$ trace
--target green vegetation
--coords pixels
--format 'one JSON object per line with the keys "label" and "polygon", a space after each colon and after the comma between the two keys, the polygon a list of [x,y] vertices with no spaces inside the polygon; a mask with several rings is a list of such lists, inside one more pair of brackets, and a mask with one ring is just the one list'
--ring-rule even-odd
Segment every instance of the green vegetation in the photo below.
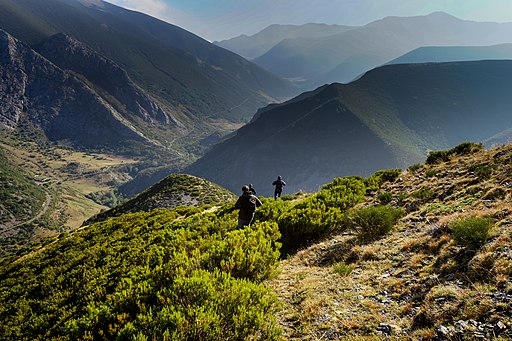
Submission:
{"label": "green vegetation", "polygon": [[401,209],[386,205],[387,206],[375,206],[357,209],[350,212],[347,216],[347,228],[355,232],[358,240],[363,243],[367,243],[380,238],[391,231],[397,222],[399,218],[403,216],[403,210]]}
{"label": "green vegetation", "polygon": [[41,209],[46,197],[43,188],[27,178],[26,174],[18,167],[11,164],[1,148],[0,150],[0,224],[13,220],[18,222],[28,220],[36,215]]}
{"label": "green vegetation", "polygon": [[258,336],[263,339],[276,339],[278,335],[274,313],[278,305],[275,296],[259,283],[272,274],[276,267],[279,254],[279,232],[275,223],[266,222],[258,223],[249,229],[235,230],[235,215],[223,209],[218,213],[200,213],[184,218],[176,211],[157,210],[150,213],[132,214],[93,225],[81,232],[56,242],[26,261],[6,266],[0,273],[0,315],[3,322],[0,331],[6,339],[54,339],[58,338],[85,339],[152,339],[164,337],[170,339],[216,339],[239,340]]}
{"label": "green vegetation", "polygon": [[422,164],[415,164],[410,166],[409,165],[408,170],[413,173],[414,173],[418,171],[418,170],[422,168]]}
{"label": "green vegetation", "polygon": [[234,194],[224,188],[209,181],[191,175],[183,174],[173,174],[162,180],[137,196],[105,212],[101,213],[85,222],[85,224],[101,221],[124,214],[145,211],[150,211],[154,209],[161,208],[173,209],[179,206],[193,206],[219,204],[237,198]]}
{"label": "green vegetation", "polygon": [[382,192],[377,195],[377,200],[378,200],[380,204],[384,205],[389,204],[392,200],[392,194],[389,192]]}
{"label": "green vegetation", "polygon": [[467,170],[473,173],[474,173],[477,178],[481,180],[488,179],[491,175],[494,168],[493,165],[487,164],[472,164]]}
{"label": "green vegetation", "polygon": [[339,262],[333,265],[333,270],[338,274],[342,276],[347,276],[353,271],[354,267],[355,266],[349,265],[348,265],[344,262]]}
{"label": "green vegetation", "polygon": [[362,201],[365,197],[366,188],[363,181],[353,178],[337,178],[331,183],[323,186],[321,190],[315,194],[291,206],[286,211],[286,204],[276,204],[275,209],[269,209],[276,212],[267,213],[267,217],[272,216],[277,217],[277,222],[282,236],[283,252],[291,252],[301,247],[308,245],[325,237],[334,231],[341,229],[344,219],[345,212],[356,204]]}
{"label": "green vegetation", "polygon": [[470,142],[464,142],[451,149],[447,150],[437,151],[430,152],[425,163],[430,164],[435,164],[441,162],[447,162],[452,155],[467,155],[473,153],[477,151],[482,150],[483,146],[482,144],[477,144]]}
{"label": "green vegetation", "polygon": [[470,217],[466,218],[458,219],[450,223],[451,234],[454,240],[461,245],[470,248],[478,248],[489,236],[489,232],[493,225],[492,219],[481,217]]}

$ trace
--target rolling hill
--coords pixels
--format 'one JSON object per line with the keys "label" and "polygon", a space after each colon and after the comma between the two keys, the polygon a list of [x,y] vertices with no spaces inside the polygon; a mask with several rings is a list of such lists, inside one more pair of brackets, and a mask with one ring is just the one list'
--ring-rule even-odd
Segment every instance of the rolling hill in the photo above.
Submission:
{"label": "rolling hill", "polygon": [[195,206],[213,204],[218,204],[234,200],[237,198],[233,193],[221,187],[206,180],[189,175],[183,174],[174,174],[165,178],[133,198],[111,209],[97,215],[84,222],[85,225],[129,213],[144,212],[148,212],[157,209],[173,209],[179,206]]}
{"label": "rolling hill", "polygon": [[238,130],[235,135],[216,145],[203,157],[189,167],[188,172],[210,180],[234,191],[242,184],[252,182],[259,192],[268,195],[272,192],[271,184],[277,175],[281,175],[287,183],[286,192],[317,190],[319,186],[335,177],[351,175],[368,175],[379,169],[407,166],[424,160],[428,150],[446,148],[468,140],[483,141],[512,127],[512,102],[509,94],[511,90],[512,61],[481,61],[474,62],[389,65],[372,70],[360,79],[347,85],[335,83],[281,105],[270,107],[249,124]]}
{"label": "rolling hill", "polygon": [[417,48],[425,46],[478,46],[499,44],[512,42],[512,23],[490,23],[466,21],[461,20],[442,12],[436,12],[429,15],[413,17],[388,17],[342,33],[325,37],[285,39],[261,56],[253,61],[276,74],[293,81],[303,89],[311,89],[324,84],[334,82],[348,83],[368,70],[383,64]]}

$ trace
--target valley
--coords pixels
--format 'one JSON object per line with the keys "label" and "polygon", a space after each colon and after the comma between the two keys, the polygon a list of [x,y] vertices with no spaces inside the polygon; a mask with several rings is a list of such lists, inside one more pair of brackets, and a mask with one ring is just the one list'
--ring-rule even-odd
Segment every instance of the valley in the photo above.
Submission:
{"label": "valley", "polygon": [[14,217],[10,220],[2,220],[0,226],[2,253],[10,254],[26,247],[32,243],[38,244],[47,237],[51,237],[77,228],[88,218],[111,206],[116,204],[119,199],[116,193],[117,186],[131,178],[130,169],[136,167],[138,160],[118,156],[75,151],[47,145],[42,146],[34,142],[28,141],[21,141],[3,132],[0,138],[0,149],[6,156],[10,164],[16,167],[25,179],[36,187],[44,197],[43,203],[38,203],[30,214],[19,217]]}

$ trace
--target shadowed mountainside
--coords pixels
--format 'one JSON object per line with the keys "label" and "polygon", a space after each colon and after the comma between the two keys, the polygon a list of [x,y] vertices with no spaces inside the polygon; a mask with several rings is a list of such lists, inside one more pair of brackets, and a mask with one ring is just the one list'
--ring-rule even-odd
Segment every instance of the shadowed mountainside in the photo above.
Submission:
{"label": "shadowed mountainside", "polygon": [[[55,45],[45,51],[52,60],[66,68],[79,72],[94,85],[98,81],[97,87],[106,91],[113,96],[113,107],[125,105],[124,111],[134,111],[129,115],[159,117],[160,122],[168,120],[180,123],[187,130],[174,136],[165,136],[167,127],[163,124],[159,138],[166,147],[179,149],[184,146],[193,153],[199,154],[205,146],[198,145],[198,141],[212,134],[223,134],[249,119],[256,109],[273,101],[290,97],[297,93],[290,84],[236,55],[212,44],[180,28],[143,14],[127,10],[102,1],[26,0],[7,0],[0,3],[0,28],[32,47],[40,47],[46,39],[59,33],[63,33],[91,49],[97,53],[73,53],[67,56],[59,53],[77,45],[58,35],[45,44],[65,44],[57,49]],[[97,63],[102,59],[110,60],[126,72],[130,79],[154,101],[150,106],[140,103],[140,108],[133,101],[141,99],[140,95],[130,96],[129,92],[116,90],[117,83],[106,84],[108,79],[91,73],[85,66]],[[118,68],[116,81],[126,78]],[[87,56],[93,57],[92,61],[83,60]],[[137,129],[143,131],[147,127],[143,125]],[[127,96],[131,97],[132,101],[125,101]],[[77,59],[82,61],[76,65]]]}
{"label": "shadowed mountainside", "polygon": [[359,80],[347,85],[333,84],[283,105],[274,106],[263,112],[251,123],[237,131],[235,135],[213,147],[211,151],[189,168],[188,172],[208,179],[235,191],[244,183],[252,182],[261,193],[270,194],[272,182],[279,173],[288,184],[284,191],[291,192],[302,190],[310,191],[337,176],[356,175],[368,175],[379,169],[401,167],[422,161],[426,156],[428,150],[443,149],[468,140],[483,141],[507,129],[512,126],[512,101],[509,95],[511,90],[512,61],[483,61],[477,62],[393,65],[374,69]]}

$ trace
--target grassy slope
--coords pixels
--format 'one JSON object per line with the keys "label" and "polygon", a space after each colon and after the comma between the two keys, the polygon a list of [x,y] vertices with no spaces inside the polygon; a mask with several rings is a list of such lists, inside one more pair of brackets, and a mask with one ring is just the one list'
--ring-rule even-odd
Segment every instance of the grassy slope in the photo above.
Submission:
{"label": "grassy slope", "polygon": [[[367,335],[382,335],[388,330],[398,339],[430,339],[436,337],[436,329],[441,325],[451,328],[459,320],[473,320],[491,325],[484,328],[488,333],[500,322],[507,326],[509,338],[511,329],[512,259],[509,248],[512,241],[511,179],[512,173],[512,145],[505,148],[494,149],[469,156],[457,156],[445,163],[421,167],[416,172],[406,171],[394,183],[385,183],[380,192],[391,192],[393,205],[409,208],[410,212],[402,218],[394,231],[380,240],[361,246],[351,234],[340,234],[312,246],[281,262],[279,276],[267,284],[278,293],[285,306],[280,322],[288,339],[346,338]],[[454,219],[469,216],[489,216],[495,222],[490,238],[475,253],[453,242],[448,225]],[[345,277],[334,271],[342,263],[354,269]],[[375,193],[363,206],[372,205],[378,202]],[[476,334],[466,330],[466,339],[472,339]]]}
{"label": "grassy slope", "polygon": [[128,213],[132,213],[144,211],[148,212],[155,209],[160,208],[172,209],[181,206],[196,206],[223,203],[227,201],[231,201],[236,199],[235,195],[229,191],[211,182],[191,175],[183,174],[174,174],[167,177],[135,197],[117,206],[86,221],[85,224],[101,221]]}

